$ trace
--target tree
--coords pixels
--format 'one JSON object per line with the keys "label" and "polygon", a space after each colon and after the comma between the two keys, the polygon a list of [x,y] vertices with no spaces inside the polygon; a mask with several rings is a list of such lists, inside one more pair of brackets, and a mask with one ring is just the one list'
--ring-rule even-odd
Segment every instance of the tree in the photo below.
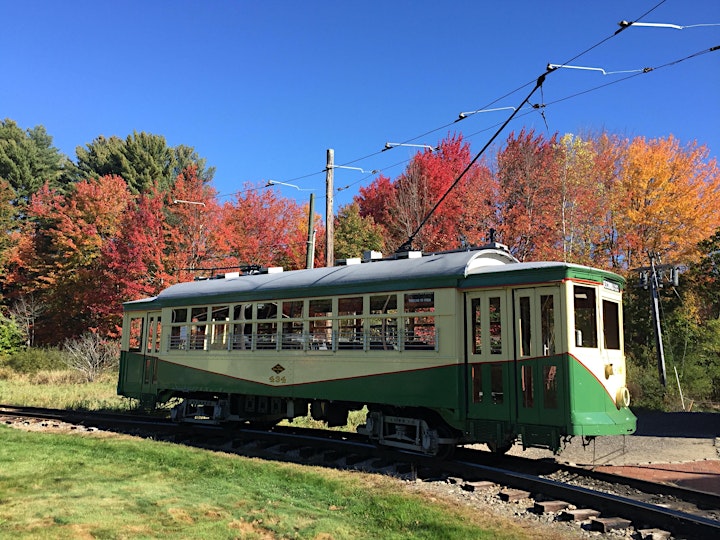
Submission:
{"label": "tree", "polygon": [[517,136],[513,133],[508,137],[505,148],[499,152],[497,157],[498,167],[497,173],[500,193],[499,206],[499,235],[520,261],[562,258],[562,239],[560,223],[561,193],[557,139],[555,135],[549,140],[540,135],[535,136],[534,132],[522,130]]}
{"label": "tree", "polygon": [[76,183],[67,195],[52,190],[47,184],[32,197],[28,210],[33,226],[30,239],[23,244],[18,263],[14,269],[14,281],[20,292],[35,293],[40,301],[47,305],[46,315],[39,320],[37,332],[42,342],[59,342],[65,337],[78,335],[91,326],[96,320],[91,308],[97,287],[104,245],[118,233],[122,216],[132,198],[124,181],[120,177],[111,176]]}
{"label": "tree", "polygon": [[275,190],[263,189],[247,184],[244,191],[238,193],[235,203],[226,203],[223,208],[221,225],[223,232],[219,244],[223,253],[237,264],[245,264],[265,266],[281,266],[291,269],[304,268],[307,242],[307,210],[291,200],[280,198]]}
{"label": "tree", "polygon": [[21,295],[18,299],[14,301],[10,310],[10,314],[17,324],[24,336],[25,343],[28,347],[32,347],[35,342],[35,330],[36,322],[46,309],[45,305],[37,301],[32,293],[28,295]]}
{"label": "tree", "polygon": [[176,280],[166,271],[166,235],[163,196],[157,192],[141,194],[123,215],[118,234],[104,244],[98,284],[90,301],[90,311],[95,315],[91,325],[103,336],[118,337],[122,320],[122,303],[128,301],[155,295],[164,287],[171,284]]}
{"label": "tree", "polygon": [[643,265],[648,251],[663,254],[666,261],[674,260],[688,262],[696,260],[698,256],[697,246],[699,242],[710,237],[720,225],[720,177],[716,161],[708,158],[708,148],[692,143],[683,148],[675,138],[671,136],[666,139],[656,139],[648,141],[642,137],[635,138],[629,145],[621,163],[621,168],[613,190],[613,203],[621,261],[624,268]]}
{"label": "tree", "polygon": [[559,176],[559,215],[560,236],[562,244],[562,257],[564,261],[591,265],[596,259],[596,250],[603,238],[602,231],[606,213],[604,205],[597,202],[607,200],[606,185],[600,178],[596,166],[598,162],[592,142],[566,133],[558,142]]}
{"label": "tree", "polygon": [[[399,247],[418,231],[413,240],[413,248],[428,251],[438,251],[458,247],[461,236],[470,241],[478,240],[487,233],[488,225],[494,223],[494,183],[487,167],[482,163],[473,165],[459,182],[455,183],[471,162],[469,145],[459,135],[451,136],[441,141],[436,151],[426,150],[415,155],[404,172],[394,182],[380,175],[371,185],[361,190],[355,201],[359,205],[361,217],[371,216],[382,228],[384,244],[393,250]],[[435,206],[447,192],[447,196],[433,212]]]}
{"label": "tree", "polygon": [[341,208],[336,219],[335,232],[335,259],[360,257],[365,250],[383,251],[384,247],[382,235],[382,229],[375,224],[374,219],[370,216],[363,218],[360,214],[359,204],[355,202]]}
{"label": "tree", "polygon": [[107,138],[100,136],[84,147],[76,147],[78,175],[83,179],[112,175],[121,176],[127,183],[131,192],[136,194],[150,190],[156,185],[163,193],[169,191],[178,175],[189,166],[196,165],[198,177],[206,183],[210,181],[214,174],[214,168],[206,168],[206,160],[198,156],[194,149],[181,145],[174,148],[168,146],[164,136],[134,132],[124,140],[114,136]]}
{"label": "tree", "polygon": [[164,258],[167,272],[180,281],[191,279],[196,275],[194,269],[209,266],[223,257],[219,246],[222,220],[222,210],[216,199],[216,191],[199,176],[197,166],[189,166],[177,176],[171,191],[166,197],[165,247]]}
{"label": "tree", "polygon": [[55,189],[62,189],[67,183],[64,173],[69,164],[67,157],[60,153],[58,149],[52,146],[52,138],[41,125],[24,131],[13,121],[9,119],[0,121],[0,179],[8,182],[15,195],[13,203],[16,206],[24,206],[35,192],[46,183]]}
{"label": "tree", "polygon": [[[14,191],[8,182],[0,178],[0,282],[5,282],[9,267],[13,248],[17,245],[16,227],[14,219],[15,215],[15,206],[12,204],[15,197]],[[2,299],[3,291],[4,287],[0,286],[0,299]]]}

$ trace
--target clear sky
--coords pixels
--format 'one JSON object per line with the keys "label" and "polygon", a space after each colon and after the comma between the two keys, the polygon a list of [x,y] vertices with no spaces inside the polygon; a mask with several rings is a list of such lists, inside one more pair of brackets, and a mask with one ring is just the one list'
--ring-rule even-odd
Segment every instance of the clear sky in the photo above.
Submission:
{"label": "clear sky", "polygon": [[[531,128],[546,134],[605,130],[630,137],[677,137],[683,144],[695,140],[708,146],[713,156],[720,156],[720,50],[668,65],[720,44],[720,0],[606,0],[591,2],[564,0],[434,0],[294,1],[252,0],[131,0],[108,2],[93,0],[0,0],[0,118],[11,118],[23,129],[43,124],[59,150],[74,159],[76,147],[86,145],[99,135],[126,137],[136,130],[165,136],[169,145],[190,145],[217,170],[213,184],[222,196],[241,190],[246,182],[261,184],[270,178],[316,192],[316,211],[324,213],[326,150],[334,148],[336,164],[379,171],[393,179],[401,173],[415,149],[404,146],[380,153],[386,141],[434,145],[449,134],[462,132],[476,154],[512,110],[476,114],[453,124],[460,112],[519,105],[549,63],[601,68],[608,72],[667,66],[623,80],[634,73],[605,74],[597,70],[560,69],[550,74],[530,102],[546,104],[543,117],[535,110],[518,115],[497,140],[503,142],[512,129]],[[350,202],[359,187],[371,183],[373,176],[351,169],[335,170],[335,188],[335,209]],[[632,27],[614,36],[621,20],[681,25],[717,24],[684,29]],[[279,186],[282,195],[306,203],[310,192]]]}

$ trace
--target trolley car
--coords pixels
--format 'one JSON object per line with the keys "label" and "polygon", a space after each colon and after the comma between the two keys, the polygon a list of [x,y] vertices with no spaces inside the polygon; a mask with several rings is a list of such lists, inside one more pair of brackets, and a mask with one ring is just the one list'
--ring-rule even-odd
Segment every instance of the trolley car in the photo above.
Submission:
{"label": "trolley car", "polygon": [[215,278],[173,285],[152,298],[125,303],[118,393],[150,406],[175,399],[172,417],[178,422],[247,423],[267,425],[309,414],[331,426],[345,425],[349,411],[368,407],[367,422],[358,430],[379,444],[430,454],[438,454],[465,443],[486,443],[494,452],[505,452],[518,438],[524,447],[542,447],[558,451],[566,438],[633,433],[637,422],[629,407],[622,329],[623,278],[611,272],[563,262],[520,263],[499,243],[481,248],[432,254],[410,252],[385,259],[349,260],[334,267],[282,272],[275,268],[250,275],[233,273]]}

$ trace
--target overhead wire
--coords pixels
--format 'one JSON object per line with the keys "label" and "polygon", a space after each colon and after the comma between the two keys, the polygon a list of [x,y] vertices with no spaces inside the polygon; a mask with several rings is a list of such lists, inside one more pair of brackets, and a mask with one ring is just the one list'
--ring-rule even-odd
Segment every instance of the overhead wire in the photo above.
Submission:
{"label": "overhead wire", "polygon": [[[654,68],[645,68],[641,71],[619,79],[579,92],[551,102],[533,105],[533,110],[529,110],[518,117],[525,116],[539,110],[547,128],[547,120],[542,110],[548,106],[622,82],[639,75],[676,64],[689,59],[719,49],[714,47]],[[570,58],[557,66],[563,66],[580,58],[613,38],[636,22],[641,20],[664,4],[668,0],[662,0],[629,24],[621,26],[618,30]],[[530,96],[539,88],[542,90],[542,85],[537,85],[538,78],[527,82],[488,103],[479,110],[487,109],[536,82]],[[467,116],[442,125],[402,141],[400,145],[413,142],[452,126],[459,121],[464,120]],[[490,130],[494,127],[502,124],[503,128],[521,111],[515,110],[505,122],[499,122],[469,135],[468,138]],[[318,171],[282,180],[284,182],[295,182],[326,173],[326,168]],[[357,163],[381,154],[384,150],[380,150],[342,163],[339,167]],[[371,174],[338,188],[337,191],[343,191],[376,175]],[[387,166],[377,170],[377,172],[382,172],[409,162],[412,158]],[[243,191],[237,191],[228,194],[218,195],[222,197],[235,195]],[[552,70],[548,70],[541,77],[547,76]],[[452,186],[456,185],[461,178],[457,178]],[[489,146],[485,145],[480,154]],[[257,189],[263,189],[268,186],[262,186]],[[491,140],[497,138],[496,133]],[[528,98],[522,102],[525,104]]]}

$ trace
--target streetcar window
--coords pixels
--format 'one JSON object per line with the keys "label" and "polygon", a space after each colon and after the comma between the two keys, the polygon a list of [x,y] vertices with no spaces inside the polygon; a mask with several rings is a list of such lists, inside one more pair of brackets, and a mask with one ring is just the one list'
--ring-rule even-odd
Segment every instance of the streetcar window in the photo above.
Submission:
{"label": "streetcar window", "polygon": [[172,350],[185,350],[187,347],[187,333],[188,327],[183,325],[183,326],[171,326],[170,341],[169,348]]}
{"label": "streetcar window", "polygon": [[340,316],[363,315],[363,297],[347,297],[345,298],[338,298],[338,315]]}
{"label": "streetcar window", "polygon": [[187,316],[188,312],[187,308],[177,308],[172,310],[172,323],[180,323],[187,322]]}
{"label": "streetcar window", "polygon": [[473,353],[479,355],[482,353],[482,334],[481,311],[481,298],[476,298],[471,301],[472,319],[473,343]]}
{"label": "streetcar window", "polygon": [[303,300],[295,300],[293,301],[286,301],[282,302],[282,318],[301,318],[303,310]]}
{"label": "streetcar window", "polygon": [[[386,294],[388,295],[370,296],[370,314],[376,316],[369,319],[370,343],[370,348],[380,349],[385,350],[394,348],[397,343],[397,294]],[[376,317],[378,315],[386,315],[383,317]]]}
{"label": "streetcar window", "polygon": [[195,307],[197,308],[192,308],[191,313],[191,320],[194,322],[201,322],[207,321],[208,314],[207,313],[207,307]]}
{"label": "streetcar window", "polygon": [[491,297],[489,300],[489,330],[490,352],[491,355],[502,354],[502,325],[501,302],[501,297]]}
{"label": "streetcar window", "polygon": [[620,330],[619,303],[607,300],[603,300],[603,321],[604,347],[607,349],[611,349],[620,350]]}
{"label": "streetcar window", "polygon": [[227,323],[229,320],[229,306],[212,306],[211,311],[211,315],[213,323],[211,327],[211,333],[209,347],[210,349],[221,350],[227,348],[228,331],[229,327]]}
{"label": "streetcar window", "polygon": [[504,400],[503,377],[503,364],[491,364],[491,395],[493,404],[502,404]]}
{"label": "streetcar window", "polygon": [[[191,324],[190,331],[190,336],[188,345],[190,350],[203,350],[205,347],[206,324]],[[208,315],[208,311],[207,307],[199,307],[191,308],[191,323],[203,323],[207,322]]]}
{"label": "streetcar window", "polygon": [[575,339],[576,346],[581,347],[594,348],[598,347],[597,332],[596,293],[594,288],[584,286],[574,285],[574,292]]}
{"label": "streetcar window", "polygon": [[147,344],[146,349],[147,347],[147,353],[152,352],[152,348],[153,344],[155,328],[155,323],[154,318],[151,318],[150,321],[149,328],[148,326]]}
{"label": "streetcar window", "polygon": [[520,356],[531,356],[531,318],[530,297],[519,297],[520,320],[519,322],[520,330]]}
{"label": "streetcar window", "polygon": [[161,317],[157,317],[156,330],[155,328],[156,339],[155,343],[154,352],[159,352],[161,349],[161,334],[162,332],[161,327],[162,329],[161,322]]}
{"label": "streetcar window", "polygon": [[434,293],[430,292],[423,293],[413,293],[404,295],[404,305],[405,313],[413,316],[406,316],[404,320],[405,326],[403,344],[403,348],[417,350],[434,350],[437,344],[436,339],[435,317],[427,314],[435,312],[434,301]]}
{"label": "streetcar window", "polygon": [[[243,350],[252,348],[252,323],[248,322],[237,323],[232,326],[231,347],[234,350]],[[253,309],[253,304],[238,304],[233,307],[233,320],[238,321],[248,321],[252,319]]]}
{"label": "streetcar window", "polygon": [[229,306],[212,306],[212,321],[216,322],[221,321],[227,321],[229,318]]}
{"label": "streetcar window", "polygon": [[356,297],[346,297],[338,299],[338,304],[339,326],[337,342],[338,349],[362,349],[364,345],[363,320],[357,316],[363,316],[363,297],[360,296]]}
{"label": "streetcar window", "polygon": [[[282,324],[282,349],[303,349],[303,321],[299,320],[293,321],[284,321]],[[282,315],[283,319],[296,319],[302,317],[304,301],[300,300],[286,301],[282,302]]]}
{"label": "streetcar window", "polygon": [[144,319],[143,317],[139,317],[130,319],[129,336],[129,351],[134,352],[140,352],[142,345],[142,335]]}
{"label": "streetcar window", "polygon": [[[277,337],[277,322],[262,321],[257,323],[256,349],[276,349]],[[268,319],[271,321],[275,320],[277,316],[277,304],[273,302],[267,303],[257,303],[257,319]]]}
{"label": "streetcar window", "polygon": [[312,349],[327,350],[332,350],[332,298],[324,298],[322,299],[315,299],[309,300],[309,310],[310,326],[309,330],[310,334],[310,345]]}
{"label": "streetcar window", "polygon": [[558,406],[558,395],[557,366],[553,365],[549,365],[543,366],[543,397],[544,407],[550,409],[556,409]]}
{"label": "streetcar window", "polygon": [[555,355],[555,324],[554,303],[554,299],[553,295],[541,295],[540,299],[541,307],[541,332],[543,351],[542,353],[544,356]]}

